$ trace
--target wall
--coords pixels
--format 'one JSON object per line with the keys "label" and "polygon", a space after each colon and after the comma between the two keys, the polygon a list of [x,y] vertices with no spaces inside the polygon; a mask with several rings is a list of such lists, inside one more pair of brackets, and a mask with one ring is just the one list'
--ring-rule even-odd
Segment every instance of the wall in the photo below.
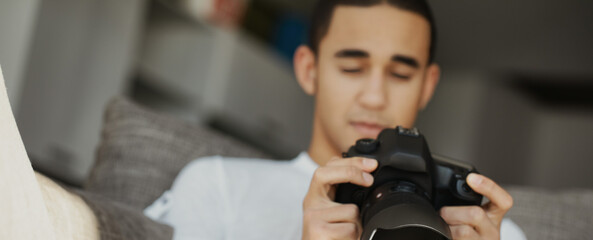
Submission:
{"label": "wall", "polygon": [[[576,78],[593,83],[593,13],[593,2],[576,0],[558,1],[547,0],[499,1],[492,0],[474,1],[449,1],[429,0],[434,10],[439,32],[437,59],[444,69],[444,79],[431,106],[426,113],[432,119],[420,121],[432,136],[436,150],[472,161],[481,168],[483,172],[506,184],[521,184],[550,187],[593,187],[593,179],[588,172],[593,154],[587,144],[593,142],[591,109],[574,110],[567,106],[558,108],[539,103],[512,88],[512,82],[518,75],[553,76],[553,81],[560,83]],[[472,80],[468,79],[468,75],[473,73]]]}
{"label": "wall", "polygon": [[480,172],[503,184],[515,184],[554,188],[593,188],[593,175],[588,174],[593,167],[593,152],[590,146],[593,141],[593,113],[592,109],[574,108],[544,104],[514,87],[514,75],[462,70],[445,71],[433,99],[425,111],[420,114],[417,125],[426,137],[432,151],[447,156],[473,163]]}
{"label": "wall", "polygon": [[25,71],[29,53],[29,49],[35,25],[39,0],[5,0],[0,2],[0,64],[4,73],[5,80],[12,108],[17,110],[20,99],[20,95],[23,83],[23,78]]}
{"label": "wall", "polygon": [[593,1],[569,0],[560,1],[548,0],[526,0],[518,1],[506,0],[502,1],[492,0],[473,1],[469,0],[451,1],[431,0],[439,31],[439,41],[438,60],[446,67],[462,68],[474,70],[535,72],[549,74],[593,75],[593,43],[593,13]]}
{"label": "wall", "polygon": [[50,175],[58,176],[67,182],[78,184],[82,182],[94,160],[95,149],[99,140],[103,109],[108,100],[115,95],[121,94],[126,86],[134,56],[137,37],[141,28],[144,0],[127,1],[111,0],[53,0],[41,2],[37,20],[37,24],[30,52],[30,60],[26,68],[18,124],[25,144],[35,167]]}
{"label": "wall", "polygon": [[[158,89],[155,98],[161,98],[162,102],[139,99],[143,104],[162,110],[162,106],[169,106],[165,111],[187,120],[209,125],[265,150],[279,158],[291,158],[307,148],[310,137],[310,131],[301,129],[311,129],[312,113],[312,98],[303,93],[298,85],[293,73],[291,64],[270,48],[243,31],[230,31],[211,27],[202,22],[174,15],[174,10],[165,8],[158,4],[153,4],[151,10],[138,67],[140,78],[143,83]],[[185,108],[186,114],[172,109]]]}

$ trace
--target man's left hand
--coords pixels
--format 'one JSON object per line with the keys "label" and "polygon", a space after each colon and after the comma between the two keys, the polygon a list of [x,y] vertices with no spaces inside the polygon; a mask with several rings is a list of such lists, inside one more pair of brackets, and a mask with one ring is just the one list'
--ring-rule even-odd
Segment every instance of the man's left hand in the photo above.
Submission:
{"label": "man's left hand", "polygon": [[513,204],[513,200],[510,194],[492,180],[484,176],[473,173],[467,176],[467,181],[470,187],[476,192],[491,200],[482,206],[443,207],[440,211],[440,214],[447,223],[449,224],[453,239],[500,239],[500,233],[501,223],[504,216]]}

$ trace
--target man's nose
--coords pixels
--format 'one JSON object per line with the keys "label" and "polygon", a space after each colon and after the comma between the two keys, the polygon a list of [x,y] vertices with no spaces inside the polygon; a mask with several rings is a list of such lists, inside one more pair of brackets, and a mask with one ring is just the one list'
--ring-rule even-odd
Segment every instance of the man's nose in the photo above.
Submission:
{"label": "man's nose", "polygon": [[362,106],[366,108],[373,109],[381,109],[385,107],[387,100],[387,96],[385,86],[385,77],[383,73],[379,71],[374,71],[371,75],[369,79],[367,79],[365,84],[363,84],[360,93],[359,97],[359,101]]}

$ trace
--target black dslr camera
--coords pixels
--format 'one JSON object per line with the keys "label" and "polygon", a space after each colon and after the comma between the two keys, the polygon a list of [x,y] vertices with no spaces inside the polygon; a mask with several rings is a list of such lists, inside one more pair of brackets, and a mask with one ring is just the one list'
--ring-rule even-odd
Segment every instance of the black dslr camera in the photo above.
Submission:
{"label": "black dslr camera", "polygon": [[482,201],[482,196],[471,189],[465,181],[468,174],[477,171],[473,166],[454,160],[432,155],[424,138],[416,128],[408,129],[399,126],[394,129],[386,129],[381,132],[377,139],[360,139],[342,157],[362,157],[376,159],[379,167],[371,174],[375,177],[373,185],[367,188],[347,183],[338,185],[336,193],[336,201],[340,203],[354,203],[359,207],[363,229],[362,240],[395,239],[451,239],[451,234],[448,226],[436,211],[445,206],[480,205]]}

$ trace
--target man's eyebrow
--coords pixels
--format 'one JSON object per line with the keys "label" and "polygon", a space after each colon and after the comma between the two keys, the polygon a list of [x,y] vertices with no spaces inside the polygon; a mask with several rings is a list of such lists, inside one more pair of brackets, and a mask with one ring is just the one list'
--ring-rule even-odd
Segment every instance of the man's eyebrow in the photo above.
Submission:
{"label": "man's eyebrow", "polygon": [[368,58],[369,56],[369,55],[366,51],[354,49],[346,49],[340,51],[335,54],[335,57],[340,58]]}
{"label": "man's eyebrow", "polygon": [[395,62],[400,62],[415,68],[419,68],[419,64],[417,60],[411,57],[400,55],[394,55],[391,60]]}

